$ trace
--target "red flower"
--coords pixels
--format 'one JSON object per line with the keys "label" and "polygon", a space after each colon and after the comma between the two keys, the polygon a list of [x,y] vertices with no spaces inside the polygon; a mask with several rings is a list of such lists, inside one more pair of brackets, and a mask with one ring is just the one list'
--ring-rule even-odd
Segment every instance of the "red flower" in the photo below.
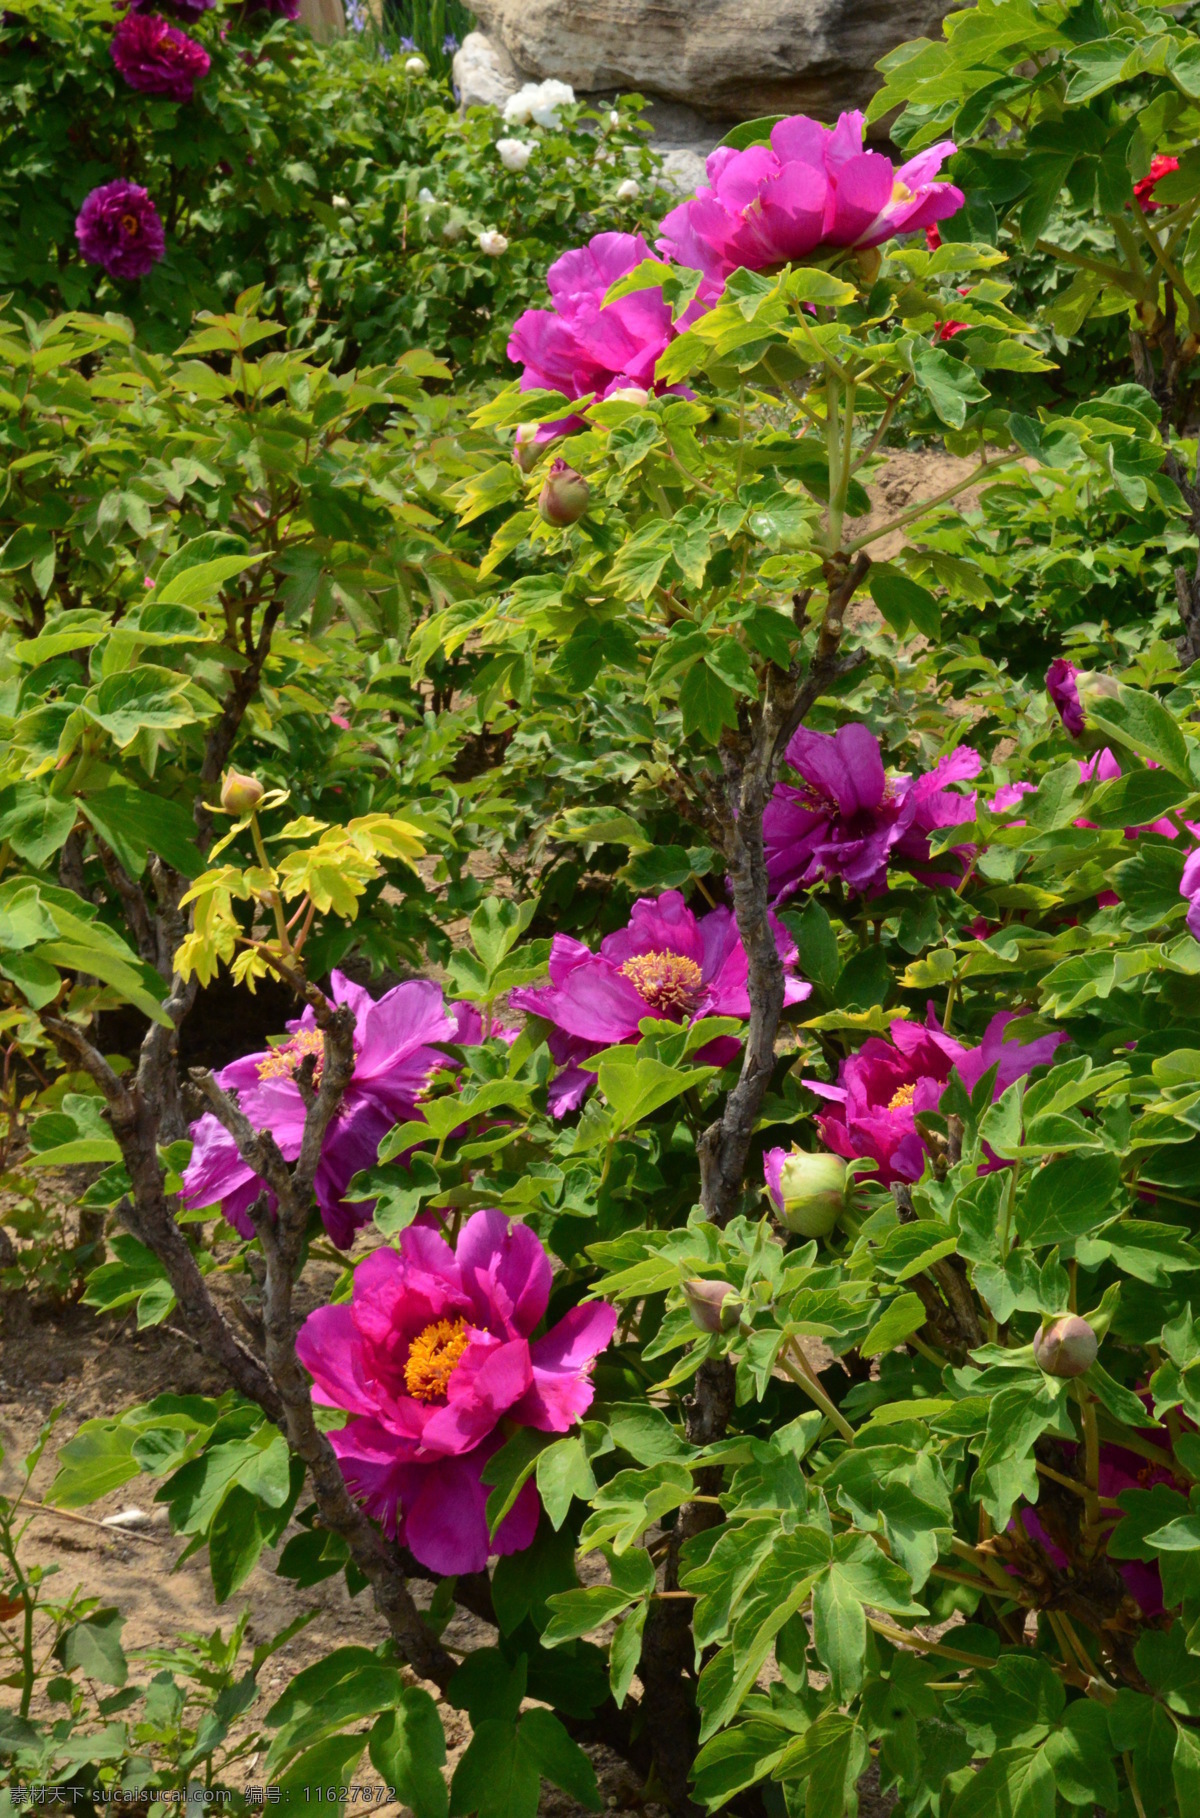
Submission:
{"label": "red flower", "polygon": [[1179,168],[1179,159],[1161,154],[1154,154],[1148,175],[1134,184],[1134,196],[1145,214],[1156,212],[1159,205],[1152,200],[1153,191],[1159,181],[1165,176]]}

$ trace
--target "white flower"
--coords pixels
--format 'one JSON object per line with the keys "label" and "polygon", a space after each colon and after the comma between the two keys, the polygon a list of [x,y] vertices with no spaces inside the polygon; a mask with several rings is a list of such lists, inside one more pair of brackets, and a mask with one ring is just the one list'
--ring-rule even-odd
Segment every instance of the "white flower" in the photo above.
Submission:
{"label": "white flower", "polygon": [[411,56],[405,60],[404,70],[411,75],[421,75],[425,73],[427,66],[424,59],[419,56]]}
{"label": "white flower", "polygon": [[485,230],[478,235],[478,244],[480,249],[487,257],[500,257],[508,250],[509,242],[504,234],[495,230]]}
{"label": "white flower", "polygon": [[561,107],[574,103],[575,93],[569,84],[552,79],[539,83],[527,83],[509,98],[504,107],[503,118],[507,125],[523,125],[531,122],[549,128],[559,126]]}
{"label": "white flower", "polygon": [[424,206],[429,206],[434,204],[436,200],[433,192],[427,187],[423,187],[418,191],[417,198],[418,203]]}
{"label": "white flower", "polygon": [[505,169],[514,172],[523,171],[529,163],[534,147],[529,143],[518,139],[502,138],[496,143],[496,150]]}
{"label": "white flower", "polygon": [[616,110],[610,112],[609,117],[609,126],[615,128],[620,125],[620,115]]}
{"label": "white flower", "polygon": [[337,208],[342,209],[349,208],[350,204],[348,198],[341,194],[334,194],[331,198],[332,205]]}
{"label": "white flower", "polygon": [[622,202],[635,200],[640,193],[640,184],[632,178],[627,178],[619,184],[616,193],[617,199]]}

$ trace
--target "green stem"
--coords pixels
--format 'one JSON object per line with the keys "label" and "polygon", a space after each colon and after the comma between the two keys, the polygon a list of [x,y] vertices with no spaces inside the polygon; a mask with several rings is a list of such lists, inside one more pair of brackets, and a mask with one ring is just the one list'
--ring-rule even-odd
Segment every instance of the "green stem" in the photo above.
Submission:
{"label": "green stem", "polygon": [[854,1430],[830,1399],[811,1371],[807,1361],[797,1347],[793,1345],[791,1349],[792,1362],[786,1352],[780,1354],[779,1363],[785,1372],[809,1397],[848,1443],[853,1443],[855,1438]]}

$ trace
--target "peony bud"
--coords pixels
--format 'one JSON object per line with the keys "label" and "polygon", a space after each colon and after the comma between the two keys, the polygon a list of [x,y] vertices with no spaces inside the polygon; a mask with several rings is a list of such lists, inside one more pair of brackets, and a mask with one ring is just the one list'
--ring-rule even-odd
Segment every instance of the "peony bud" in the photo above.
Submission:
{"label": "peony bud", "polygon": [[693,1323],[699,1329],[707,1333],[729,1332],[737,1327],[743,1312],[743,1304],[730,1282],[693,1279],[684,1283],[683,1291]]}
{"label": "peony bud", "polygon": [[253,776],[229,771],[222,782],[220,797],[221,806],[226,812],[239,818],[249,815],[258,805],[265,793],[263,785]]}
{"label": "peony bud", "polygon": [[613,128],[619,127],[620,123],[620,114],[615,110],[609,112],[608,118],[609,126]]}
{"label": "peony bud", "polygon": [[1119,699],[1119,686],[1115,678],[1105,673],[1080,669],[1075,673],[1075,684],[1079,698],[1086,714],[1088,703],[1104,699]]}
{"label": "peony bud", "polygon": [[536,465],[543,450],[536,440],[540,425],[536,421],[519,424],[513,446],[513,460],[522,472],[528,474]]}
{"label": "peony bud", "polygon": [[534,147],[531,143],[511,138],[503,138],[496,142],[496,150],[504,168],[511,172],[521,172],[526,168],[530,161]]}
{"label": "peony bud", "polygon": [[404,65],[405,72],[416,77],[426,73],[427,65],[422,57],[415,55],[407,58]]}
{"label": "peony bud", "polygon": [[847,1173],[845,1160],[834,1154],[771,1150],[765,1158],[765,1173],[770,1196],[783,1222],[789,1230],[808,1238],[827,1236],[834,1228],[845,1206]]}
{"label": "peony bud", "polygon": [[587,511],[590,495],[590,488],[586,480],[562,458],[555,458],[538,500],[538,508],[544,520],[553,525],[561,527],[575,522]]}
{"label": "peony bud", "polygon": [[509,242],[504,234],[495,230],[486,230],[477,235],[477,242],[481,251],[488,257],[500,257],[508,250]]}
{"label": "peony bud", "polygon": [[640,193],[640,184],[632,178],[627,178],[619,184],[616,193],[617,199],[622,202],[635,200]]}
{"label": "peony bud", "polygon": [[650,394],[645,388],[631,385],[617,388],[607,393],[603,401],[623,401],[641,407],[647,404]]}
{"label": "peony bud", "polygon": [[1032,1341],[1035,1361],[1045,1374],[1060,1378],[1076,1378],[1085,1374],[1096,1360],[1098,1349],[1097,1336],[1091,1325],[1078,1314],[1066,1314],[1042,1324]]}

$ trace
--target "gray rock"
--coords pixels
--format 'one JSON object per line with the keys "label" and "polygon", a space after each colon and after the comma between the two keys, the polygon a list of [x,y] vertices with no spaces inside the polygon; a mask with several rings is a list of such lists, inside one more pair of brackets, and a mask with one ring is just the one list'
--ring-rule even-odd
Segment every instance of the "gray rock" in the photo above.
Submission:
{"label": "gray rock", "polygon": [[664,187],[682,197],[689,197],[695,194],[701,184],[706,183],[705,154],[700,151],[687,148],[678,148],[665,151],[661,158],[659,176]]}
{"label": "gray rock", "polygon": [[522,84],[526,77],[516,67],[502,43],[477,30],[467,34],[453,59],[453,80],[459,92],[460,105],[465,109],[478,104],[502,108],[507,100]]}
{"label": "gray rock", "polygon": [[863,106],[880,83],[873,65],[906,39],[939,34],[942,17],[959,0],[586,0],[475,0],[474,11],[484,31],[504,48],[520,70],[569,82],[581,93],[625,88],[685,104],[707,117],[749,119],[771,114],[806,112],[828,121],[843,109]]}

